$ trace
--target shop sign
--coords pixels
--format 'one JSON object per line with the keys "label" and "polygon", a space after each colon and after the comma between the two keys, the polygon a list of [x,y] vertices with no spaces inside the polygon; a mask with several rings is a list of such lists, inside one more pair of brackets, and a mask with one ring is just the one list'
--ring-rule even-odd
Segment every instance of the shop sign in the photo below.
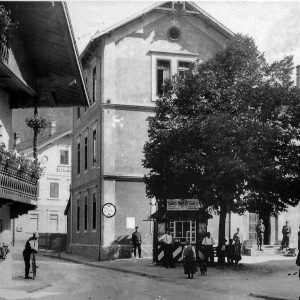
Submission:
{"label": "shop sign", "polygon": [[188,210],[199,210],[200,207],[198,199],[167,199],[167,209],[168,211],[179,210],[183,211]]}

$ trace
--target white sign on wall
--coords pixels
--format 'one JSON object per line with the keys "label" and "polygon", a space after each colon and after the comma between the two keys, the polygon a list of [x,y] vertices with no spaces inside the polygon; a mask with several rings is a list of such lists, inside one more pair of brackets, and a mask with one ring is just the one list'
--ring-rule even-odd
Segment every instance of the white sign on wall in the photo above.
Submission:
{"label": "white sign on wall", "polygon": [[127,229],[134,229],[135,227],[135,217],[127,217],[127,221],[126,219],[127,223]]}

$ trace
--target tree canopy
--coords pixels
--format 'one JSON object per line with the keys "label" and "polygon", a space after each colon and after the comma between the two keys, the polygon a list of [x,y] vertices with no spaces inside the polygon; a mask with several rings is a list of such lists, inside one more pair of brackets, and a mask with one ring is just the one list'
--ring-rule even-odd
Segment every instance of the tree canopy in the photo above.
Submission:
{"label": "tree canopy", "polygon": [[146,190],[148,196],[160,199],[177,198],[198,198],[202,208],[215,210],[223,214],[230,211],[242,214],[246,210],[265,210],[271,213],[283,211],[290,205],[296,206],[300,199],[299,187],[300,181],[299,148],[300,93],[292,81],[293,67],[293,58],[289,56],[269,64],[258,50],[252,38],[238,34],[228,41],[225,48],[210,60],[204,62],[196,61],[185,74],[184,78],[177,76],[164,82],[163,91],[156,103],[155,116],[150,122],[148,134],[149,139],[144,146],[143,166],[151,171],[145,176]]}

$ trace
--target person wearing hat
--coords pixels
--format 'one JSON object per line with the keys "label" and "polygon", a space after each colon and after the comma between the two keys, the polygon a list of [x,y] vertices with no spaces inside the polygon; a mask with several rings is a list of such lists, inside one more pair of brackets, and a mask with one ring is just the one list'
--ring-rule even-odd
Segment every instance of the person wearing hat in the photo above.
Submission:
{"label": "person wearing hat", "polygon": [[263,222],[262,218],[259,223],[256,227],[257,238],[257,242],[258,250],[263,251],[262,248],[264,237],[265,227],[263,223]]}
{"label": "person wearing hat", "polygon": [[291,234],[291,227],[289,225],[289,221],[286,221],[286,225],[283,226],[282,230],[283,238],[281,244],[281,249],[279,250],[283,250],[284,246],[286,249],[286,251],[288,251],[290,238]]}
{"label": "person wearing hat", "polygon": [[132,237],[133,250],[134,252],[134,257],[136,257],[136,249],[138,249],[139,258],[142,258],[141,253],[141,244],[142,242],[141,233],[139,232],[138,231],[139,226],[135,226],[135,232],[133,232]]}
{"label": "person wearing hat", "polygon": [[33,236],[28,239],[25,245],[25,248],[23,252],[23,256],[25,264],[25,279],[29,279],[32,277],[29,277],[30,265],[30,257],[32,253],[37,253],[38,251],[38,233],[33,233]]}

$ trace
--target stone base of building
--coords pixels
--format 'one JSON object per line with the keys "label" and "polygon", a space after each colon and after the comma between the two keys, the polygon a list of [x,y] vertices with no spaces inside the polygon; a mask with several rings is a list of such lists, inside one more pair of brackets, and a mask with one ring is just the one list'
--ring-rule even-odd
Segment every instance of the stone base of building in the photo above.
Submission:
{"label": "stone base of building", "polygon": [[[133,258],[133,245],[112,245],[108,246],[90,245],[72,244],[70,247],[71,251],[70,252],[75,255],[79,255],[96,261],[100,260],[101,261],[105,261],[119,259]],[[152,245],[142,245],[142,251],[141,255],[144,257],[152,257]]]}

